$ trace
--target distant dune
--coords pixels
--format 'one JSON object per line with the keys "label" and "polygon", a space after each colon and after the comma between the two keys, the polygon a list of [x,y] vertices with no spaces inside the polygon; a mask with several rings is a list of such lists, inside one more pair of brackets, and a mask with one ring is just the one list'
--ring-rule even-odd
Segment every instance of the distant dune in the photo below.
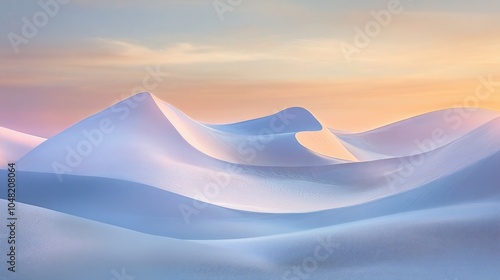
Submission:
{"label": "distant dune", "polygon": [[16,161],[33,149],[46,139],[1,127],[0,128],[0,167],[5,167],[8,162],[12,162]]}

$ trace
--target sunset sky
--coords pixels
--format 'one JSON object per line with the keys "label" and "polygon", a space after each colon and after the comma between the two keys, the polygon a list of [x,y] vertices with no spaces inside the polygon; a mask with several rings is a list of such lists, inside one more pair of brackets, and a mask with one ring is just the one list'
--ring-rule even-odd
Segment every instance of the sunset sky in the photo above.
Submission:
{"label": "sunset sky", "polygon": [[[48,137],[84,118],[144,88],[199,121],[220,123],[236,121],[271,114],[286,107],[297,106],[305,107],[331,128],[352,131],[362,131],[415,115],[439,109],[462,106],[475,106],[500,111],[500,2],[496,0],[467,1],[463,0],[402,0],[398,5],[396,0],[353,1],[327,0],[298,1],[242,0],[239,6],[237,0],[220,0],[217,10],[212,0],[160,0],[142,1],[52,0],[30,1],[5,0],[0,2],[0,126]],[[355,38],[360,29],[368,40],[366,44],[357,44]],[[347,45],[357,49],[348,59],[344,52]],[[391,15],[384,21],[374,21],[382,15]],[[479,87],[483,91],[480,99],[476,92]],[[35,31],[26,27],[27,22],[35,27]],[[50,3],[45,10],[39,3]],[[484,86],[484,80],[490,81],[490,87]]]}

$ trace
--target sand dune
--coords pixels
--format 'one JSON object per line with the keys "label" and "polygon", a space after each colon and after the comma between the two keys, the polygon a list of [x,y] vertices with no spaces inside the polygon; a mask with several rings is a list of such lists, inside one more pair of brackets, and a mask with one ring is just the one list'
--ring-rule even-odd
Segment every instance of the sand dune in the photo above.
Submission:
{"label": "sand dune", "polygon": [[[454,109],[432,112],[361,133],[347,133],[328,128],[309,111],[296,107],[257,119],[232,124],[214,125],[197,122],[169,104],[148,93],[142,93],[125,100],[74,125],[47,140],[0,128],[0,153],[3,166],[9,160],[17,161],[19,183],[17,198],[23,224],[19,234],[20,279],[111,279],[111,271],[124,268],[138,279],[235,279],[235,274],[240,279],[398,279],[497,279],[500,272],[499,226],[500,178],[500,117],[498,113],[478,109],[473,112]],[[0,207],[6,208],[7,192],[0,192]],[[6,271],[1,270],[2,279],[14,279]],[[5,168],[0,167],[0,178],[7,175]]]}
{"label": "sand dune", "polygon": [[494,119],[500,116],[500,113],[483,109],[467,108],[457,108],[432,112],[404,120],[362,133],[352,133],[339,132],[331,129],[332,132],[340,138],[347,149],[361,159],[366,160],[370,160],[412,155],[435,149],[452,142],[462,137],[469,132]]}

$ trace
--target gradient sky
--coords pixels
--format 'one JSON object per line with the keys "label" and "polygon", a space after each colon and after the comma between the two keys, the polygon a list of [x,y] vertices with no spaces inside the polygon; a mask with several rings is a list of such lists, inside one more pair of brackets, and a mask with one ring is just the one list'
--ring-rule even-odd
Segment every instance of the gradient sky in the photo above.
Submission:
{"label": "gradient sky", "polygon": [[[32,22],[33,16],[43,11],[38,1],[2,0],[0,4],[0,126],[48,137],[85,117],[105,108],[137,91],[149,74],[146,68],[159,70],[159,83],[150,89],[152,93],[200,121],[223,123],[271,114],[286,107],[299,106],[307,108],[330,127],[341,130],[360,131],[433,110],[468,105],[500,111],[500,84],[489,97],[470,104],[481,78],[492,74],[492,80],[500,82],[500,2],[496,0],[462,1],[401,0],[401,13],[393,14],[390,23],[373,36],[368,46],[362,48],[347,61],[341,49],[342,44],[354,45],[355,27],[362,29],[374,19],[370,12],[384,10],[392,0],[354,1],[327,0],[295,1],[244,0],[220,19],[211,0],[101,1],[93,0],[70,0],[67,4],[59,5],[59,11],[15,52],[10,39],[14,34],[22,36],[23,16]],[[40,0],[44,3],[56,0]]]}

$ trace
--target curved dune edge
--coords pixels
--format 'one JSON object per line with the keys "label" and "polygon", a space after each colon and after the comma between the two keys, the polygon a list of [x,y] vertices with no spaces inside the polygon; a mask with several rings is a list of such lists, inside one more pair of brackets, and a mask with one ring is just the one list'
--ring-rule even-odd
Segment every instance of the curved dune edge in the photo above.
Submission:
{"label": "curved dune edge", "polygon": [[[240,126],[240,123],[228,124],[224,131],[222,126],[212,126],[199,123],[171,105],[154,96],[150,95],[158,108],[186,142],[194,148],[204,154],[213,158],[230,163],[263,166],[304,166],[339,163],[338,160],[346,160],[353,161],[357,160],[332,136],[329,137],[323,125],[306,109],[298,107],[289,109],[309,114],[309,118],[304,119],[292,120],[307,123],[301,128],[307,131],[313,131],[320,127],[325,134],[324,147],[333,144],[328,150],[327,157],[323,157],[322,149],[317,149],[313,146],[309,147],[302,144],[295,136],[300,132],[290,131],[279,131],[271,130],[272,126],[259,124],[254,127],[246,127],[257,131],[249,134],[236,133],[227,128]],[[264,146],[260,157],[249,161],[245,159],[245,152],[249,149],[257,149]],[[289,147],[286,151],[278,149],[279,147],[283,149]],[[264,134],[259,131],[266,131]]]}
{"label": "curved dune edge", "polygon": [[298,142],[305,147],[319,154],[329,157],[355,162],[359,161],[339,140],[336,136],[331,133],[327,128],[323,127],[322,131],[317,131],[309,132],[311,131],[300,132],[295,135]]}

